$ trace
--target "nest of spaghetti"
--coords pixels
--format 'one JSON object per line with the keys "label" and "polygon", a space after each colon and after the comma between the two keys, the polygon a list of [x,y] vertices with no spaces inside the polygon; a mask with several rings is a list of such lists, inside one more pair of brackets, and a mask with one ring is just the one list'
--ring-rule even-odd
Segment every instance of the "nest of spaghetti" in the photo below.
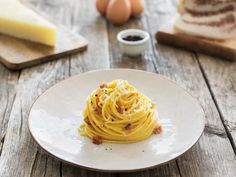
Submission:
{"label": "nest of spaghetti", "polygon": [[104,83],[97,89],[92,92],[87,99],[85,109],[83,110],[83,114],[84,120],[82,124],[79,129],[80,135],[89,137],[92,140],[94,144],[100,144],[104,142],[115,143],[132,143],[144,140],[151,136],[153,134],[158,134],[162,132],[162,129],[157,119],[157,113],[155,104],[147,97],[140,92],[134,87],[125,80],[115,80],[109,83]]}

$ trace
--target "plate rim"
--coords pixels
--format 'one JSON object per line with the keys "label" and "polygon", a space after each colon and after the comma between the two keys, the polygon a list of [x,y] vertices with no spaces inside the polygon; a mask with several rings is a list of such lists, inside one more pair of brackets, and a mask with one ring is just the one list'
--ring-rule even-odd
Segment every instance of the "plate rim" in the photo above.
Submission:
{"label": "plate rim", "polygon": [[[98,172],[113,173],[121,173],[134,172],[143,171],[148,169],[152,169],[162,165],[166,164],[175,160],[183,155],[187,152],[191,150],[197,143],[202,136],[205,128],[206,120],[206,116],[205,111],[199,100],[195,97],[179,84],[163,75],[153,72],[143,70],[124,68],[106,68],[104,69],[100,69],[92,70],[80,73],[73,76],[71,76],[56,83],[48,88],[36,97],[36,98],[30,107],[29,113],[28,116],[28,123],[27,123],[30,135],[39,147],[50,156],[66,164],[72,165],[74,167],[78,167],[84,169]],[[35,104],[39,99],[42,96],[47,92],[51,90],[51,89],[64,82],[79,76],[97,72],[101,72],[99,71],[121,71],[142,72],[147,74],[156,75],[167,80],[178,87],[179,87],[186,93],[194,100],[197,102],[201,109],[203,113],[203,123],[201,129],[202,129],[199,137],[188,147],[180,154],[173,158],[169,159],[166,160],[161,163],[141,168],[125,169],[124,170],[118,169],[120,170],[114,169],[104,169],[94,168],[78,164],[61,158],[57,156],[50,152],[40,144],[35,136],[33,135],[31,126],[30,125],[30,117],[32,109]]]}

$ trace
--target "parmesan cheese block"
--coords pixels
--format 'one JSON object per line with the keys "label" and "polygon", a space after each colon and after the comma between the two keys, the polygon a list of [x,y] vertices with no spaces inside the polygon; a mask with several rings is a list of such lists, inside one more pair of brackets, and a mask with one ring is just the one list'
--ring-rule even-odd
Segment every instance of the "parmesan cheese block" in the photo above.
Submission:
{"label": "parmesan cheese block", "polygon": [[32,10],[23,5],[17,0],[0,0],[0,33],[6,34],[12,36],[19,38],[28,40],[52,46],[54,46],[56,42],[56,27],[51,23],[45,19],[40,16]]}

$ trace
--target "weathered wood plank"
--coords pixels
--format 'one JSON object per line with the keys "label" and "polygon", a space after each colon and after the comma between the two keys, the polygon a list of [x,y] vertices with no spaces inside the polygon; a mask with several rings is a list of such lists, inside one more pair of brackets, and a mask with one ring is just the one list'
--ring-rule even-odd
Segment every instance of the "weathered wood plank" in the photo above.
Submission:
{"label": "weathered wood plank", "polygon": [[64,164],[63,163],[62,170],[62,177],[117,177],[117,174],[108,173],[96,172],[88,170],[83,169],[81,168],[77,168],[70,165]]}
{"label": "weathered wood plank", "polygon": [[0,66],[0,76],[1,74],[0,81],[0,104],[1,102],[0,111],[0,157],[1,155],[2,149],[3,143],[4,145],[5,136],[7,128],[9,118],[13,103],[15,99],[16,92],[15,90],[15,86],[17,83],[20,72],[15,72],[7,70],[1,63]]}
{"label": "weathered wood plank", "polygon": [[121,174],[118,176],[125,177],[181,177],[181,174],[179,172],[178,167],[175,160],[166,164],[153,169],[151,169],[139,172],[127,173]]}
{"label": "weathered wood plank", "polygon": [[[204,133],[199,142],[188,152],[177,160],[182,177],[199,176],[215,176],[213,177],[222,176],[235,176],[236,172],[235,168],[236,166],[234,154],[230,142],[226,135],[226,133],[218,112],[211,97],[210,93],[206,84],[195,55],[185,51],[162,45],[156,44],[156,40],[153,40],[153,48],[156,49],[156,62],[155,62],[158,72],[174,80],[189,91],[194,96],[199,100],[206,114],[206,128]],[[161,0],[157,2],[158,1],[147,0],[149,9],[147,14],[148,22],[152,34],[155,34],[159,27],[174,16],[176,12],[176,0],[170,1]]]}
{"label": "weathered wood plank", "polygon": [[[28,69],[22,71],[19,80],[16,90],[17,91],[15,99],[10,116],[4,145],[2,150],[2,154],[0,160],[0,176],[8,177],[17,176],[22,176],[26,177],[33,176],[54,176],[59,176],[56,174],[60,174],[60,168],[58,168],[58,162],[54,161],[49,156],[44,164],[43,159],[45,159],[44,155],[39,153],[36,146],[31,137],[28,131],[27,123],[28,115],[30,107],[34,101],[37,97],[39,95],[50,86],[63,79],[69,76],[69,60],[60,60],[58,61],[52,62]],[[57,14],[52,12],[50,8],[44,7],[43,8],[44,11],[50,13],[55,19],[59,19],[64,14]],[[54,163],[48,163],[52,161]],[[51,164],[46,166],[45,164]],[[40,7],[40,2],[38,4]]]}
{"label": "weathered wood plank", "polygon": [[106,21],[100,17],[97,11],[96,12],[94,1],[74,0],[73,7],[73,12],[71,16],[71,25],[70,23],[71,28],[74,32],[83,34],[89,42],[89,46],[86,53],[85,52],[80,55],[71,57],[70,70],[70,74],[73,75],[83,72],[91,70],[105,68],[109,68],[110,64],[109,60],[108,41],[107,30],[106,25]]}
{"label": "weathered wood plank", "polygon": [[0,76],[1,74],[0,81],[0,104],[1,102],[0,111],[0,154],[1,156],[1,151],[5,136],[7,128],[7,126],[9,118],[13,103],[14,102],[16,93],[15,88],[16,85],[18,80],[19,72],[14,72],[7,70],[1,63],[0,65]]}
{"label": "weathered wood plank", "polygon": [[236,97],[236,63],[210,57],[205,55],[199,54],[198,56],[200,64],[203,70],[205,78],[208,83],[210,88],[211,88],[211,93],[214,100],[220,113],[222,120],[224,123],[228,131],[228,135],[232,138],[231,141],[233,147],[236,154]]}
{"label": "weathered wood plank", "polygon": [[[30,107],[34,101],[45,89],[54,84],[58,81],[64,79],[65,77],[63,70],[68,74],[68,67],[69,69],[68,61],[63,60],[63,61],[54,62],[43,65],[22,71],[22,73],[19,79],[19,85],[18,83],[17,93],[10,117],[7,131],[0,161],[0,176],[23,176],[27,177],[34,173],[31,170],[36,160],[37,162],[37,148],[34,143],[28,131],[27,123],[28,115]],[[41,166],[41,169],[44,170],[44,166]]]}
{"label": "weathered wood plank", "polygon": [[46,154],[42,152],[37,152],[35,157],[33,165],[32,165],[30,177],[59,177],[61,176],[61,172],[60,168],[61,166],[61,162],[50,157]]}
{"label": "weathered wood plank", "polygon": [[[140,18],[133,19],[131,20],[126,24],[122,26],[115,26],[109,23],[108,24],[109,43],[110,49],[110,54],[111,68],[131,68],[135,69],[146,70],[152,72],[156,72],[156,70],[154,64],[154,55],[150,42],[149,50],[146,51],[142,56],[134,57],[129,57],[121,54],[121,52],[119,49],[119,45],[117,39],[116,41],[116,36],[119,31],[130,28],[135,28],[142,29],[147,28],[146,23],[144,17],[140,17]],[[147,170],[142,172],[130,173],[120,174],[120,176],[129,177],[160,176],[165,177],[163,176],[170,177],[178,177],[180,176],[177,165],[175,161],[171,162],[171,163],[164,165],[161,167],[150,170]]]}

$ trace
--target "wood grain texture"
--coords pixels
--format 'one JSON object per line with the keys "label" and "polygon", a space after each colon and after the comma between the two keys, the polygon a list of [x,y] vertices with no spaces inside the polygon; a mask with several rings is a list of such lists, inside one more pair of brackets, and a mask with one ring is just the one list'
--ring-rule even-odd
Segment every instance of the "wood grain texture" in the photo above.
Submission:
{"label": "wood grain texture", "polygon": [[170,162],[161,166],[157,167],[156,168],[147,170],[140,172],[127,173],[121,174],[118,176],[125,177],[181,177],[181,173],[180,175],[179,170],[176,161],[171,161],[173,162]]}
{"label": "wood grain texture", "polygon": [[30,176],[33,177],[59,177],[61,176],[61,172],[60,168],[61,164],[60,161],[56,160],[55,159],[50,157],[44,153],[42,152],[37,152],[35,157],[33,165],[31,169],[31,173]]}
{"label": "wood grain texture", "polygon": [[[16,73],[11,72],[6,69],[1,65],[0,66],[0,76],[1,74],[0,81],[0,104],[1,102],[0,111],[0,122],[1,120],[0,129],[0,137],[3,137],[6,131],[8,120],[9,115],[11,110],[12,103],[14,102],[15,96],[16,94],[15,89],[18,79],[19,72],[14,72]],[[2,138],[0,139],[1,140]]]}
{"label": "wood grain texture", "polygon": [[[109,68],[110,64],[109,59],[109,49],[107,29],[106,22],[98,13],[95,8],[94,1],[81,1],[78,4],[78,0],[73,0],[72,8],[73,8],[73,12],[67,21],[68,26],[70,26],[71,30],[77,33],[83,33],[86,38],[89,42],[89,46],[86,52],[82,53],[77,56],[72,56],[70,61],[70,74],[73,75],[92,70],[105,68]],[[86,15],[84,15],[85,13],[86,11]]]}
{"label": "wood grain texture", "polygon": [[234,149],[234,150],[236,154],[236,145],[235,147],[236,141],[236,71],[236,62],[231,62],[218,59],[199,54],[198,56],[201,68],[202,68],[206,81],[207,82],[211,92],[213,98],[221,116],[222,120],[225,125],[225,126],[228,131],[228,135],[230,136],[232,145]]}
{"label": "wood grain texture", "polygon": [[[195,55],[185,51],[162,45],[156,44],[156,41],[153,41],[156,52],[156,60],[155,64],[158,72],[174,80],[189,91],[194,96],[199,100],[206,114],[206,128],[203,135],[198,143],[192,149],[177,160],[180,171],[182,177],[201,176],[210,176],[214,177],[219,176],[227,176],[231,177],[236,175],[235,166],[235,155],[232,148],[224,127],[221,121],[217,108],[212,100],[210,92],[204,80],[204,77],[199,66],[199,62]],[[154,1],[148,0],[148,23],[152,34],[154,35],[159,28],[169,20],[173,18],[176,14],[176,1]],[[156,23],[157,20],[160,23]]]}
{"label": "wood grain texture", "polygon": [[1,64],[0,65],[0,104],[1,102],[0,111],[0,156],[1,154],[1,150],[4,143],[6,131],[7,130],[8,122],[9,118],[13,103],[15,99],[16,91],[16,87],[18,80],[19,72],[12,72],[8,70]]}
{"label": "wood grain texture", "polygon": [[181,48],[195,52],[198,52],[217,57],[221,57],[221,58],[233,61],[236,60],[236,41],[235,39],[222,41],[215,41],[202,38],[185,34],[175,29],[174,27],[175,17],[174,19],[167,23],[167,24],[160,28],[156,34],[156,39],[161,43]]}
{"label": "wood grain texture", "polygon": [[[19,81],[16,98],[12,108],[11,114],[9,120],[8,127],[7,131],[0,161],[0,176],[4,176],[8,177],[15,176],[29,176],[32,174],[32,170],[36,161],[37,163],[37,148],[34,143],[28,131],[27,121],[30,108],[32,104],[37,97],[39,95],[50,86],[60,80],[64,79],[65,77],[64,73],[68,73],[68,62],[64,61],[59,61],[56,63],[52,63],[41,66],[30,70],[26,70],[22,71]],[[44,165],[40,167],[44,170]]]}
{"label": "wood grain texture", "polygon": [[117,177],[118,175],[114,173],[108,173],[96,172],[92,171],[79,168],[71,166],[72,165],[63,164],[62,169],[62,176],[65,177]]}

